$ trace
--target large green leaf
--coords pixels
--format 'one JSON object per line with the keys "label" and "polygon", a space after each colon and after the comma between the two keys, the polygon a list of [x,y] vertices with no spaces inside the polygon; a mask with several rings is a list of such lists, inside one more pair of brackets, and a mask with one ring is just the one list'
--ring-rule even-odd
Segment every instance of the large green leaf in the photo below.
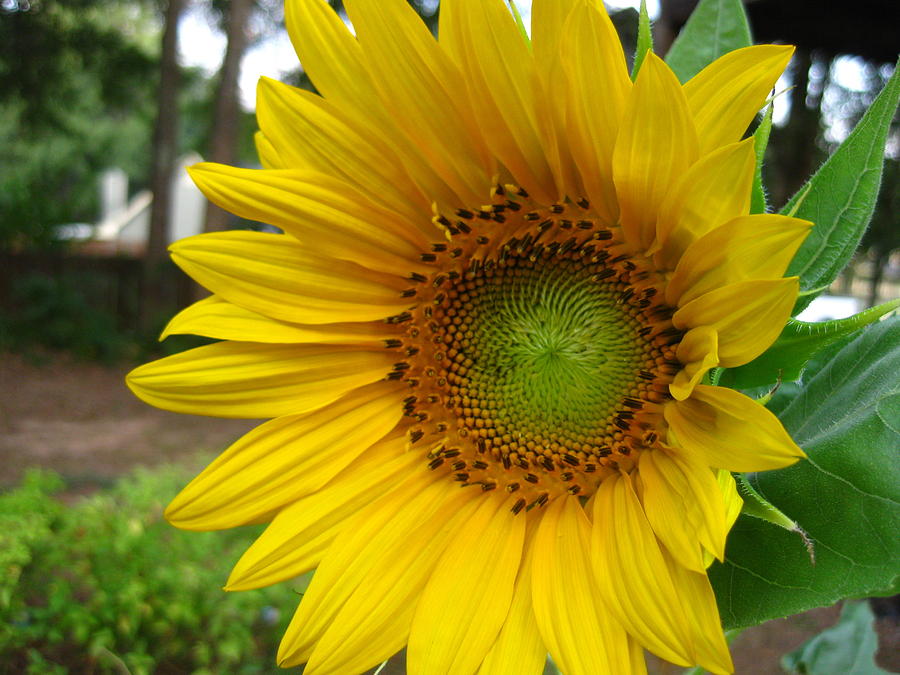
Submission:
{"label": "large green leaf", "polygon": [[806,642],[798,649],[784,656],[781,661],[782,666],[786,671],[803,675],[812,675],[830,673],[845,675],[889,675],[888,672],[878,667],[874,660],[878,647],[878,637],[874,629],[874,616],[867,601],[847,602],[842,609],[839,621],[836,625],[823,631]]}
{"label": "large green leaf", "polygon": [[894,300],[843,319],[811,323],[790,319],[776,342],[758,358],[743,366],[722,371],[717,384],[738,389],[746,389],[774,384],[779,380],[790,381],[798,379],[807,363],[814,355],[829,345],[877,320],[900,306],[900,300]]}
{"label": "large green leaf", "polygon": [[695,75],[706,66],[725,53],[751,45],[751,34],[744,8],[740,0],[701,0],[668,52],[666,60],[681,82],[685,82]]}
{"label": "large green leaf", "polygon": [[881,181],[886,137],[900,98],[900,67],[898,67],[881,93],[845,141],[797,194],[785,206],[782,212],[812,221],[815,225],[790,265],[786,276],[799,275],[802,293],[794,309],[794,316],[801,311],[836,278],[856,249],[873,213]]}
{"label": "large green leaf", "polygon": [[731,628],[748,626],[836,602],[843,597],[889,593],[900,575],[900,404],[900,319],[892,318],[871,326],[814,369],[810,366],[794,398],[782,410],[780,416],[787,430],[810,457],[791,467],[747,476],[756,490],[807,532],[816,549],[813,563],[801,537],[757,518],[741,516],[729,538],[725,562],[709,568],[724,625]]}

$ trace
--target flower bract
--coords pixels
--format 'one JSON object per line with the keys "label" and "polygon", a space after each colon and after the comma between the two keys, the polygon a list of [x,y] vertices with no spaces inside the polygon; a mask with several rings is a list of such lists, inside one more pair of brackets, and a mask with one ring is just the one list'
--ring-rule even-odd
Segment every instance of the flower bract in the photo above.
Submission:
{"label": "flower bract", "polygon": [[165,334],[192,333],[221,340],[135,369],[127,380],[134,393],[152,405],[193,414],[270,419],[231,446],[175,498],[165,515],[177,527],[202,530],[271,523],[232,570],[228,590],[257,588],[317,569],[281,644],[278,660],[285,667],[306,663],[306,674],[364,672],[405,647],[409,673],[541,673],[547,652],[568,675],[645,672],[643,648],[673,663],[725,674],[733,670],[706,568],[724,555],[725,538],[741,506],[730,471],[756,471],[788,466],[803,455],[770,411],[739,392],[710,384],[709,371],[755,360],[777,338],[796,300],[799,281],[782,276],[811,223],[783,216],[749,213],[755,156],[752,138],[741,140],[791,55],[791,47],[762,45],[727,53],[684,84],[651,52],[632,83],[614,26],[598,1],[534,0],[531,43],[520,33],[503,0],[443,0],[436,40],[404,0],[345,0],[353,30],[321,0],[287,0],[286,20],[302,64],[321,96],[263,78],[259,86],[257,143],[262,171],[200,163],[190,173],[210,200],[245,218],[276,225],[283,234],[237,231],[195,236],[172,245],[174,262],[213,293],[174,317]]}

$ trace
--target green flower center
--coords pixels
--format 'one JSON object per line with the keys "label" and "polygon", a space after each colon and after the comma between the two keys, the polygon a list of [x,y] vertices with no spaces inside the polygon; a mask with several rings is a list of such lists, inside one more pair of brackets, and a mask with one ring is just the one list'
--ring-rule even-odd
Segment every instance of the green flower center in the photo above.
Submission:
{"label": "green flower center", "polygon": [[479,485],[485,491],[501,488],[515,495],[513,512],[544,505],[560,493],[591,495],[605,474],[632,466],[639,452],[658,443],[664,423],[661,404],[668,399],[668,384],[679,367],[674,350],[683,335],[670,323],[673,310],[662,303],[664,283],[648,259],[634,257],[612,230],[596,225],[586,200],[544,206],[533,204],[523,190],[496,190],[492,206],[456,211],[456,220],[438,213],[433,220],[448,236],[420,258],[433,269],[432,273],[410,272],[408,279],[418,285],[402,293],[415,303],[409,311],[387,319],[391,324],[407,324],[404,338],[385,342],[405,355],[388,378],[407,381],[412,392],[404,401],[411,447],[425,449],[428,466],[467,486]]}
{"label": "green flower center", "polygon": [[636,339],[640,325],[619,299],[626,288],[622,283],[596,280],[596,272],[579,259],[561,259],[549,265],[514,256],[507,259],[504,266],[482,271],[478,276],[458,281],[434,317],[444,327],[446,353],[451,363],[448,379],[452,392],[446,403],[472,429],[479,429],[478,421],[488,422],[486,436],[492,430],[506,446],[530,441],[546,445],[554,443],[569,447],[598,440],[612,422],[624,396],[635,394],[642,362],[642,340]]}

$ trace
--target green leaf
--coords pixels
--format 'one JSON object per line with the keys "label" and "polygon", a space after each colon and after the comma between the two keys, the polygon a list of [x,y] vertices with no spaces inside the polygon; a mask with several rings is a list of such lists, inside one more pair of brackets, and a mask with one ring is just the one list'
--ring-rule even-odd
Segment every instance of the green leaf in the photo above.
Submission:
{"label": "green leaf", "polygon": [[770,385],[779,381],[793,381],[799,378],[808,361],[822,349],[844,337],[874,322],[900,306],[900,300],[895,300],[872,308],[844,319],[813,323],[789,320],[778,339],[766,352],[749,364],[724,371],[719,378],[719,384],[733,388],[744,389]]}
{"label": "green leaf", "polygon": [[812,565],[806,549],[794,534],[759,519],[741,516],[729,537],[725,563],[712,565],[709,572],[726,628],[751,626],[772,619],[835,603],[840,598],[881,594],[895,583],[900,571],[900,537],[900,452],[900,378],[900,318],[891,318],[868,327],[815,370],[809,368],[795,397],[783,409],[780,416],[787,430],[810,457],[786,469],[748,475],[748,480],[762,496],[805,530],[815,545],[816,559]]}
{"label": "green leaf", "polygon": [[743,502],[741,513],[753,517],[761,519],[767,522],[799,535],[803,541],[812,560],[814,560],[815,553],[813,544],[804,530],[795,522],[759,494],[742,474],[735,474],[736,485]]}
{"label": "green leaf", "polygon": [[[886,137],[900,98],[900,67],[897,67],[887,84],[849,136],[800,191],[782,208],[782,213],[788,213],[799,203],[795,216],[812,221],[815,225],[788,268],[787,276],[800,276],[801,291],[827,288],[847,263],[857,247],[874,211],[881,180]],[[795,306],[793,316],[803,310],[819,293],[802,293]]]}
{"label": "green leaf", "polygon": [[526,43],[530,46],[531,43],[529,34],[522,18],[519,10],[514,0],[508,0],[508,3],[516,24]]}
{"label": "green leaf", "polygon": [[767,203],[765,191],[762,180],[762,166],[772,126],[774,105],[770,103],[767,107],[761,121],[754,134],[754,146],[756,157],[756,166],[752,188],[750,213],[754,214],[765,213],[767,209]]}
{"label": "green leaf", "polygon": [[751,45],[752,41],[749,26],[743,5],[740,0],[701,0],[668,52],[666,60],[681,82],[685,82],[695,75],[706,66],[725,53]]}
{"label": "green leaf", "polygon": [[819,673],[840,673],[844,675],[888,675],[888,671],[883,670],[875,664],[874,657],[878,647],[878,637],[873,627],[874,617],[867,601],[848,602],[843,606],[838,623],[813,637],[796,650],[784,656],[781,661],[781,665],[786,671],[803,675],[813,675]]}
{"label": "green leaf", "polygon": [[635,80],[642,64],[648,52],[653,50],[653,44],[650,20],[646,5],[646,0],[641,0],[638,27],[637,42],[633,66],[631,76],[632,80]]}

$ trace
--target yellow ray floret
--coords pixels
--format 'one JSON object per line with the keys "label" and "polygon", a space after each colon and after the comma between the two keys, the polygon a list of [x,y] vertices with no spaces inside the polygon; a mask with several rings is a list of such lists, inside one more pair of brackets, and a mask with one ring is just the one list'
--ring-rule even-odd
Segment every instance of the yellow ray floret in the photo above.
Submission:
{"label": "yellow ray floret", "polygon": [[230,447],[180,493],[167,509],[166,518],[182,527],[193,529],[220,529],[249,523],[321,488],[353,462],[368,446],[379,440],[395,427],[401,415],[394,404],[399,389],[392,383],[377,383],[371,386],[352,390],[333,405],[302,415],[285,415],[259,426]]}

